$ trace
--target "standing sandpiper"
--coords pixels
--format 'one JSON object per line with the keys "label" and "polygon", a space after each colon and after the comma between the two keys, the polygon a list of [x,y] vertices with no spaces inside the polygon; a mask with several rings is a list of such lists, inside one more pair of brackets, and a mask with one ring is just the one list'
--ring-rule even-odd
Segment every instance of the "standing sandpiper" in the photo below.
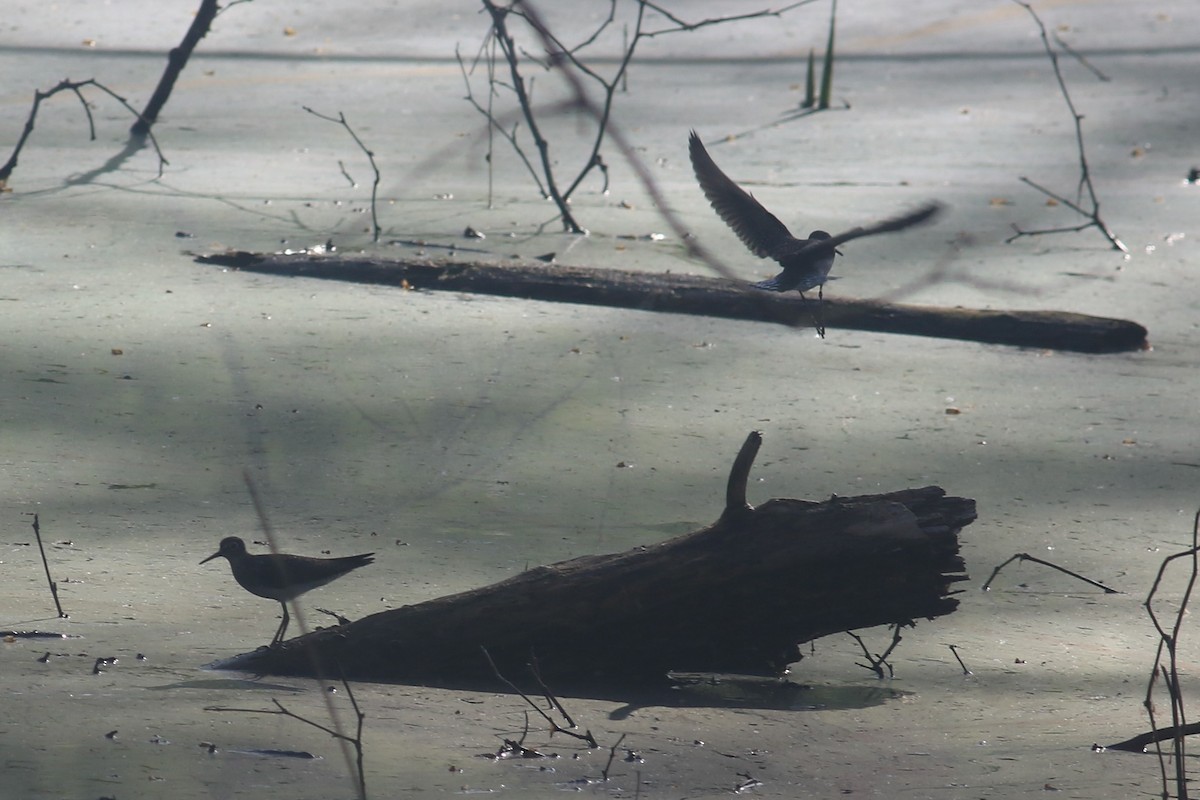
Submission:
{"label": "standing sandpiper", "polygon": [[282,622],[271,642],[272,647],[281,642],[290,620],[287,602],[313,589],[326,584],[357,568],[374,562],[373,553],[334,558],[318,558],[284,554],[249,555],[242,539],[237,537],[225,537],[220,543],[218,551],[202,561],[201,565],[222,555],[228,560],[235,580],[245,589],[255,595],[280,601],[283,617]]}

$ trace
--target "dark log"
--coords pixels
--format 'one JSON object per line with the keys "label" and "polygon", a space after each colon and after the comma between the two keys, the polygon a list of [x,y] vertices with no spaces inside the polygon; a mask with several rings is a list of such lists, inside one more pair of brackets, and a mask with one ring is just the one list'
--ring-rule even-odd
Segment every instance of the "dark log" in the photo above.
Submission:
{"label": "dark log", "polygon": [[420,289],[480,293],[546,301],[585,304],[776,323],[796,327],[815,326],[954,339],[1026,347],[1107,354],[1148,348],[1146,328],[1130,321],[1057,311],[1002,311],[903,305],[874,301],[827,297],[822,303],[796,295],[767,292],[724,279],[674,273],[659,274],[559,266],[502,265],[468,262],[398,261],[361,255],[262,254],[236,252],[196,257],[198,261],[260,273],[370,283]]}
{"label": "dark log", "polygon": [[1146,753],[1149,745],[1164,741],[1172,740],[1178,737],[1200,734],[1200,723],[1192,723],[1184,725],[1155,729],[1108,746],[1093,745],[1093,750],[1116,750],[1139,753]]}
{"label": "dark log", "polygon": [[586,556],[530,570],[490,586],[373,615],[346,625],[322,630],[214,665],[220,668],[275,674],[344,676],[354,680],[495,687],[496,680],[484,648],[505,676],[527,678],[527,665],[536,658],[542,677],[557,691],[599,686],[650,686],[663,684],[669,671],[778,676],[801,657],[799,643],[846,630],[939,617],[959,605],[950,586],[965,579],[957,533],[976,518],[974,502],[931,487],[818,502],[775,498],[755,508],[746,503],[746,481],[762,435],[750,434],[729,478],[724,514],[711,526],[670,540],[615,554]]}

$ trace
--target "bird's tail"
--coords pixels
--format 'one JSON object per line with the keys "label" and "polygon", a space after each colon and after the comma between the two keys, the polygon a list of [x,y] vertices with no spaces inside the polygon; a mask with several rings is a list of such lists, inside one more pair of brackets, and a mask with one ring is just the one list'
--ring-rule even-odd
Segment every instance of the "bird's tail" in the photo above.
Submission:
{"label": "bird's tail", "polygon": [[786,291],[780,285],[778,277],[752,283],[751,286],[758,289],[769,291],[781,292]]}

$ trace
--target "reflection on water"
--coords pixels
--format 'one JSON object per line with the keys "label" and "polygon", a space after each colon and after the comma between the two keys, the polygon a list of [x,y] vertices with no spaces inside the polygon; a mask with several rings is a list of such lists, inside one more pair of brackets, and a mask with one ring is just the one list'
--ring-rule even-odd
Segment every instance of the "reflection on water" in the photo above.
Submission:
{"label": "reflection on water", "polygon": [[638,698],[629,698],[626,705],[612,712],[610,719],[624,719],[638,709],[655,706],[676,707],[748,708],[790,711],[860,709],[880,705],[890,700],[902,698],[906,693],[881,684],[862,684],[815,686],[799,684],[786,680],[751,676],[683,673],[671,674],[676,686],[656,692],[648,692]]}

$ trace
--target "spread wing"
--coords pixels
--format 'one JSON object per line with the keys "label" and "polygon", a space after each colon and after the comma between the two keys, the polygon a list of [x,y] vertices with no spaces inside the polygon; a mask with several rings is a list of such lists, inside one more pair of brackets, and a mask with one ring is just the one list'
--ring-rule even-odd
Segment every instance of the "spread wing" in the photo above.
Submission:
{"label": "spread wing", "polygon": [[814,241],[810,240],[806,245],[793,252],[793,256],[810,258],[824,252],[835,249],[840,245],[855,239],[873,235],[900,231],[929,221],[939,214],[944,207],[940,202],[934,201],[921,206],[914,211],[865,227],[858,227],[823,240]]}
{"label": "spread wing", "polygon": [[778,260],[790,250],[794,250],[797,241],[782,222],[769,212],[749,193],[742,189],[723,173],[708,154],[696,132],[692,131],[689,138],[689,153],[696,177],[706,197],[719,216],[735,233],[751,252],[760,257],[770,257]]}

